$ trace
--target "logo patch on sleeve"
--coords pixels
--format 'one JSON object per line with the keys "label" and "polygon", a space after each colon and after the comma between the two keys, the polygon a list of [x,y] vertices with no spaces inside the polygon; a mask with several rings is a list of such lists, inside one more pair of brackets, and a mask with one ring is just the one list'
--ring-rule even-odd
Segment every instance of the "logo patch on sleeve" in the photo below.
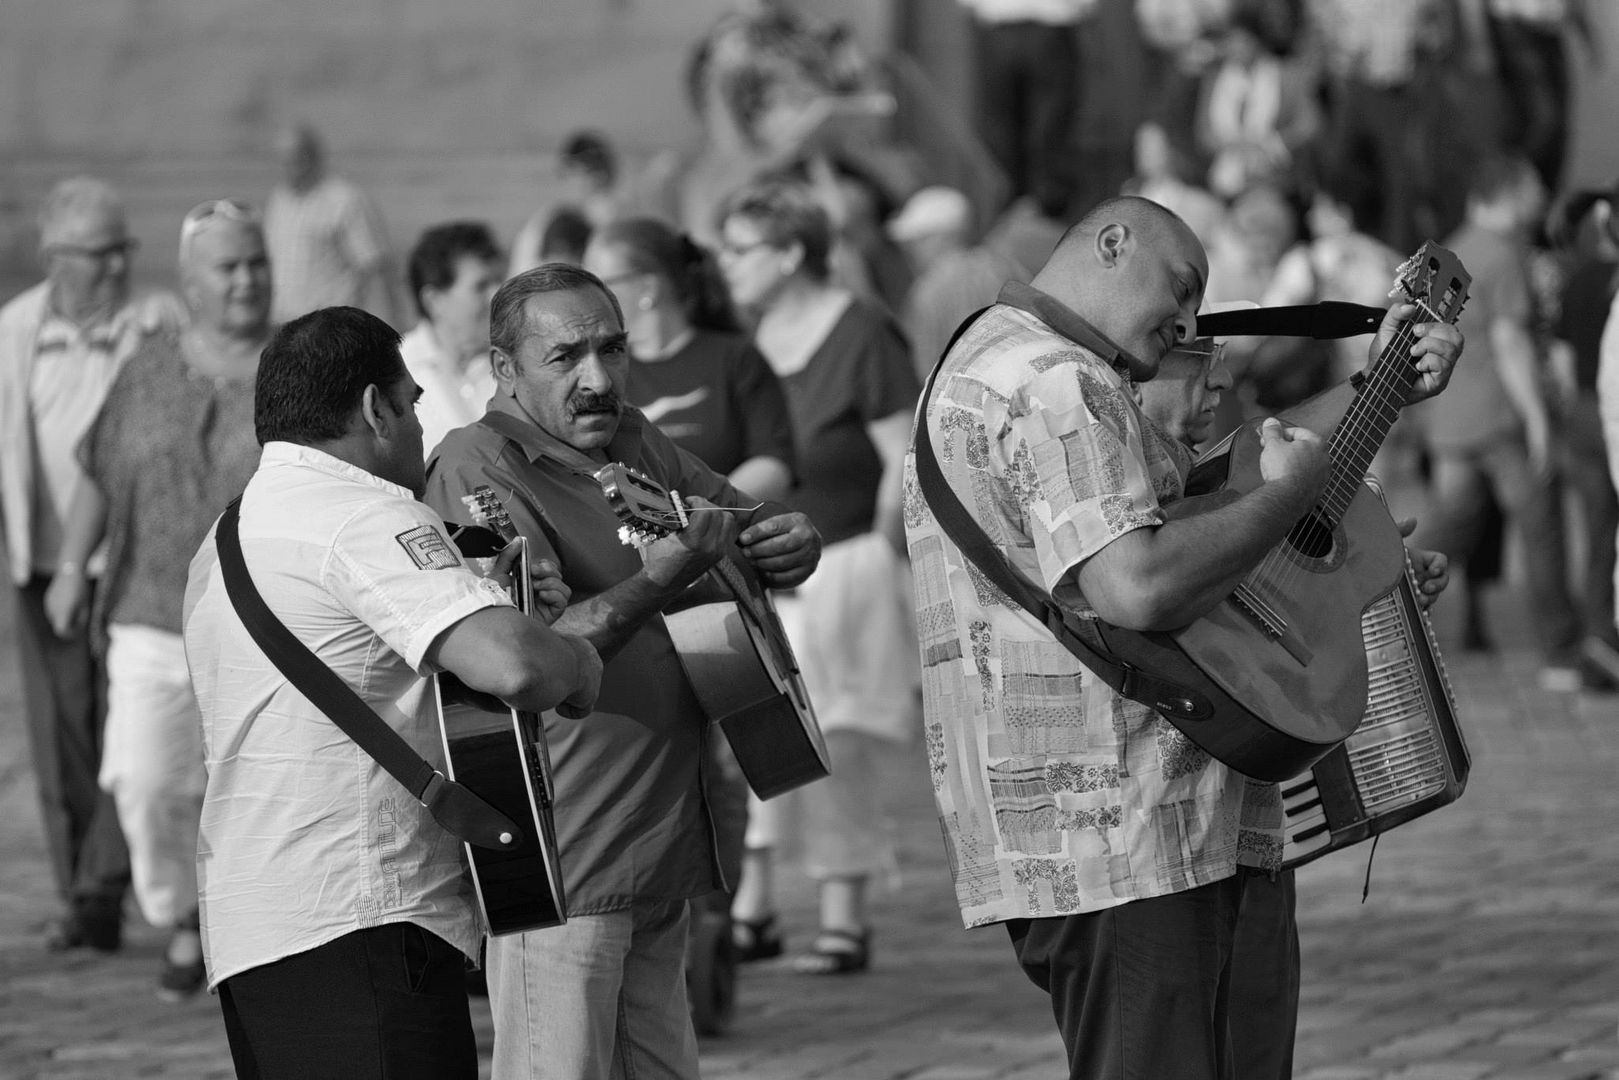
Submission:
{"label": "logo patch on sleeve", "polygon": [[462,561],[440,532],[432,526],[424,524],[397,534],[395,538],[418,567],[422,569],[442,569],[460,566]]}

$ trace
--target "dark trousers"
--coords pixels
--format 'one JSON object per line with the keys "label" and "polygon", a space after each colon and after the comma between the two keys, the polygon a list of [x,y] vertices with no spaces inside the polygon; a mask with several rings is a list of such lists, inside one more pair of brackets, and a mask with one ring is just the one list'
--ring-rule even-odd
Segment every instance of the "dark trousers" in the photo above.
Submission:
{"label": "dark trousers", "polygon": [[411,923],[396,923],[351,933],[320,947],[230,977],[220,985],[219,994],[233,1060],[241,1080],[477,1080],[477,1049],[470,1018],[463,954],[437,936]]}
{"label": "dark trousers", "polygon": [[1616,532],[1619,528],[1619,497],[1608,469],[1606,445],[1594,390],[1584,389],[1563,418],[1563,478],[1580,502],[1586,560],[1581,587],[1580,600],[1584,633],[1619,647],[1615,624],[1614,574],[1616,554]]}
{"label": "dark trousers", "polygon": [[[1241,1061],[1291,1059],[1298,993],[1293,990],[1291,1015],[1284,1011],[1234,1031],[1229,1019],[1236,1005],[1238,930],[1247,885],[1254,880],[1274,884],[1245,870],[1233,877],[1181,893],[1130,902],[1095,913],[1008,922],[1008,929],[1021,965],[1032,981],[1049,995],[1069,1059],[1070,1080],[1248,1080],[1261,1074],[1237,1072],[1234,1038],[1240,1034],[1251,1043],[1242,1048]],[[1296,935],[1291,957],[1280,947],[1289,937],[1286,929],[1270,928],[1243,943],[1243,986],[1262,985],[1267,978],[1297,981]],[[1284,911],[1291,920],[1291,893],[1287,891],[1249,909],[1255,920],[1274,920]],[[1251,1044],[1256,1037],[1284,1045],[1273,1051]]]}
{"label": "dark trousers", "polygon": [[1506,145],[1526,157],[1535,167],[1549,191],[1558,192],[1567,148],[1570,86],[1569,68],[1562,31],[1519,19],[1491,19],[1492,38],[1504,90],[1503,101],[1507,111],[1504,135]]}
{"label": "dark trousers", "polygon": [[1077,35],[1074,26],[1024,22],[978,24],[981,132],[990,151],[1008,174],[1014,196],[1031,195],[1048,214],[1061,217],[1073,189],[1072,133],[1077,104],[1079,59]]}
{"label": "dark trousers", "polygon": [[48,856],[60,896],[80,911],[106,917],[116,916],[130,879],[129,856],[112,797],[98,787],[106,696],[105,668],[92,652],[87,632],[65,640],[55,635],[46,616],[44,599],[50,578],[38,574],[16,592],[16,625],[22,693]]}

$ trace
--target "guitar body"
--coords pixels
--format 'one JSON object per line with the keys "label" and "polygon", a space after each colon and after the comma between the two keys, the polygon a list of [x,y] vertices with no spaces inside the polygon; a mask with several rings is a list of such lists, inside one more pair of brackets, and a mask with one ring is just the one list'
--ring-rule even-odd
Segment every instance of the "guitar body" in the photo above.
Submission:
{"label": "guitar body", "polygon": [[508,709],[485,709],[452,674],[437,675],[435,685],[448,776],[469,788],[511,820],[535,827],[525,830],[524,842],[512,851],[496,851],[465,844],[472,880],[489,934],[511,934],[565,923],[566,907],[553,820],[549,763],[543,752],[543,730],[535,715]]}
{"label": "guitar body", "polygon": [[[692,688],[710,721],[720,725],[750,787],[760,799],[767,799],[829,775],[830,759],[790,644],[769,596],[753,569],[738,553],[714,566],[704,578],[692,586],[684,600],[663,612],[666,628]],[[649,478],[617,462],[603,467],[594,475],[623,524],[620,540],[636,546],[686,527],[686,511],[676,496]]]}
{"label": "guitar body", "polygon": [[[553,815],[553,780],[543,724],[534,714],[511,709],[495,698],[472,691],[451,673],[441,672],[433,680],[448,777],[469,789],[520,827],[523,834],[519,844],[505,851],[464,844],[471,879],[488,933],[498,936],[558,925],[566,921],[566,901]],[[474,514],[488,521],[491,527],[463,526],[451,530],[451,539],[464,557],[493,558],[516,535],[493,489],[481,485],[467,501]],[[526,547],[512,572],[514,603],[526,615],[531,607],[532,583]]]}
{"label": "guitar body", "polygon": [[[1176,631],[1140,633],[1098,624],[1105,642],[1116,657],[1197,691],[1213,705],[1213,716],[1196,720],[1165,713],[1193,742],[1244,774],[1263,780],[1285,780],[1306,769],[1354,731],[1365,712],[1368,680],[1361,625],[1363,612],[1393,589],[1404,571],[1403,545],[1396,526],[1375,494],[1362,484],[1335,527],[1304,530],[1280,544],[1243,583],[1267,617],[1261,621],[1239,599],[1229,598],[1203,617]],[[1200,493],[1173,505],[1176,518],[1194,515],[1202,505],[1223,503],[1261,486],[1259,420],[1238,429],[1200,461],[1187,487]]]}
{"label": "guitar body", "polygon": [[[750,788],[763,800],[829,775],[829,758],[797,670],[780,664],[777,650],[758,621],[746,616],[736,602],[705,603],[665,615],[666,626],[689,680],[707,715],[721,726]],[[762,590],[756,601],[762,614],[781,631],[773,608]]]}

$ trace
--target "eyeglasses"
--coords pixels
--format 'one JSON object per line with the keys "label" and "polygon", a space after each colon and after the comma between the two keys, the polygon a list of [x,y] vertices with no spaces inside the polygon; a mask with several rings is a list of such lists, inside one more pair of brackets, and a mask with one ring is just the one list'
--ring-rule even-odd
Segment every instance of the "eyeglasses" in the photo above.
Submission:
{"label": "eyeglasses", "polygon": [[1227,343],[1209,338],[1199,338],[1189,343],[1178,345],[1171,351],[1170,355],[1184,357],[1200,364],[1203,373],[1206,377],[1222,360]]}
{"label": "eyeglasses", "polygon": [[735,258],[740,258],[759,248],[765,247],[776,246],[775,241],[768,239],[761,239],[750,243],[742,244],[736,244],[723,240],[719,247],[719,254]]}
{"label": "eyeglasses", "polygon": [[258,225],[259,221],[258,215],[249,204],[237,199],[226,198],[207,201],[199,204],[188,211],[182,220],[180,235],[180,248],[183,256],[187,244],[205,224],[218,218],[233,222]]}
{"label": "eyeglasses", "polygon": [[71,255],[102,262],[114,257],[130,257],[139,247],[138,239],[131,237],[96,247],[90,247],[68,243],[51,243],[46,246],[46,250],[52,253]]}

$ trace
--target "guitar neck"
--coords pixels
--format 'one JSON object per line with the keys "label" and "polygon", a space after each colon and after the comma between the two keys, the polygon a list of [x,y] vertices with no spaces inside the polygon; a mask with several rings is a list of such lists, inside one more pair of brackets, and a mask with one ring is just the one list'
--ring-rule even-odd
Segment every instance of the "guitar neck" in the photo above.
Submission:
{"label": "guitar neck", "polygon": [[1317,505],[1317,516],[1334,526],[1340,521],[1359,491],[1373,460],[1410,395],[1418,374],[1411,355],[1415,336],[1410,321],[1403,325],[1383,350],[1357,391],[1345,415],[1333,431],[1328,448],[1332,464],[1331,477]]}

